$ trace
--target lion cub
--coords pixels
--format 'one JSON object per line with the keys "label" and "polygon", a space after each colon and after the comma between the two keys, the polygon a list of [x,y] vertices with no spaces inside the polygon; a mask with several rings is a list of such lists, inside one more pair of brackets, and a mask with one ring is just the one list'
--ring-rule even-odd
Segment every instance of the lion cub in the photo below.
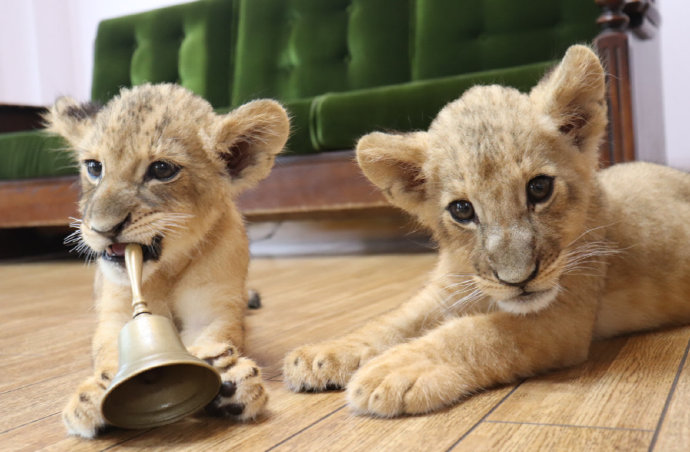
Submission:
{"label": "lion cub", "polygon": [[528,94],[500,86],[475,87],[442,109],[427,131],[402,135],[370,134],[358,141],[357,158],[365,174],[396,205],[415,215],[432,232],[440,247],[438,263],[426,288],[398,309],[341,338],[296,349],[284,359],[284,376],[292,390],[317,390],[346,386],[349,405],[357,412],[380,416],[430,412],[451,404],[482,389],[584,361],[593,339],[690,321],[690,174],[646,163],[623,164],[598,172],[598,150],[607,122],[604,70],[595,54],[585,46],[570,47],[562,62]]}
{"label": "lion cub", "polygon": [[266,177],[287,139],[290,124],[284,108],[272,100],[258,100],[244,105],[225,115],[216,115],[209,103],[179,86],[165,83],[125,89],[100,110],[63,97],[47,113],[48,130],[63,136],[73,148],[81,169],[81,198],[78,206],[82,216],[77,233],[78,248],[98,261],[95,283],[95,303],[99,316],[93,344],[94,373],[77,388],[62,414],[69,433],[89,438],[94,437],[104,425],[99,406],[104,392],[118,368],[118,333],[131,316],[131,294],[123,258],[125,243],[140,243],[144,249],[143,292],[152,313],[172,318],[190,352],[219,369],[223,382],[219,395],[205,410],[211,414],[244,420],[256,417],[268,400],[257,364],[239,355],[244,335],[243,321],[247,300],[248,245],[242,218],[233,200],[244,189]]}

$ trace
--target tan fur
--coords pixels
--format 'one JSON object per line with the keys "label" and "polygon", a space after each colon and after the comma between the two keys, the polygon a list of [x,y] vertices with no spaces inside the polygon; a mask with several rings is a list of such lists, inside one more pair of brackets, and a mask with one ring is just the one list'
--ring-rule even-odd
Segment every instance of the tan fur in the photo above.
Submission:
{"label": "tan fur", "polygon": [[[690,321],[690,175],[669,168],[643,163],[623,164],[599,172],[597,151],[606,127],[605,75],[596,55],[586,46],[573,46],[558,67],[528,94],[500,86],[475,87],[444,108],[427,131],[404,135],[370,134],[360,140],[356,154],[365,174],[385,192],[389,200],[413,214],[432,231],[440,247],[438,263],[427,286],[418,295],[394,311],[341,338],[299,348],[288,355],[284,363],[285,382],[294,390],[319,390],[347,386],[348,403],[357,412],[383,416],[430,412],[485,388],[586,360],[592,339]],[[541,203],[527,196],[530,181],[541,175],[553,177],[553,194]],[[471,201],[476,217],[470,222],[455,221],[447,210],[450,202]]]}
{"label": "tan fur", "polygon": [[[60,99],[46,116],[49,130],[66,138],[81,165],[82,194],[79,205],[83,216],[74,240],[78,249],[98,261],[95,290],[98,323],[93,340],[94,373],[74,392],[63,414],[69,433],[92,438],[104,424],[99,408],[103,393],[117,369],[117,339],[120,329],[131,317],[131,293],[123,264],[105,260],[102,255],[110,244],[133,242],[151,246],[155,237],[162,238],[160,258],[144,261],[143,294],[152,312],[172,318],[191,353],[212,363],[221,372],[227,397],[219,395],[212,406],[214,413],[248,420],[259,414],[267,399],[258,368],[250,359],[239,357],[244,337],[244,313],[247,303],[248,244],[242,220],[234,201],[240,191],[266,177],[288,136],[289,122],[284,109],[275,101],[263,100],[251,102],[223,116],[216,115],[207,102],[175,84],[140,86],[124,90],[100,111],[79,105],[70,99]],[[153,179],[149,173],[152,162],[169,162],[182,169],[169,180]],[[100,178],[90,177],[85,162],[92,160],[103,163]]]}

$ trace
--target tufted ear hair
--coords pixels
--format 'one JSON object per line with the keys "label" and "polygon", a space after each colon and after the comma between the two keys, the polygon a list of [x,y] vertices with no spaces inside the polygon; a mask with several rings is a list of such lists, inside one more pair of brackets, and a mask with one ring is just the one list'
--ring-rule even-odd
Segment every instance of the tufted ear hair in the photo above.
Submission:
{"label": "tufted ear hair", "polygon": [[597,154],[599,142],[603,137],[607,121],[605,72],[597,56],[588,46],[574,45],[568,49],[562,61],[537,85],[531,90],[530,97],[540,110],[548,116],[561,134],[568,137],[582,152]]}
{"label": "tufted ear hair", "polygon": [[426,182],[423,167],[427,157],[427,132],[416,132],[404,134],[390,134],[375,132],[364,136],[358,142],[356,151],[358,163],[369,180],[382,190],[389,201],[398,206],[413,213],[417,213],[420,204],[427,199]]}
{"label": "tufted ear hair", "polygon": [[80,103],[73,99],[68,97],[60,97],[55,103],[43,116],[44,121],[47,131],[61,136],[66,139],[69,144],[75,148],[84,136],[87,129],[92,126],[95,117],[102,107],[100,104],[93,103],[89,102],[85,103]]}
{"label": "tufted ear hair", "polygon": [[284,108],[276,101],[264,99],[250,102],[243,105],[225,115],[216,117],[209,134],[209,146],[223,161],[228,174],[237,188],[244,189],[252,186],[267,176],[273,166],[276,155],[283,149],[289,134],[289,118]]}

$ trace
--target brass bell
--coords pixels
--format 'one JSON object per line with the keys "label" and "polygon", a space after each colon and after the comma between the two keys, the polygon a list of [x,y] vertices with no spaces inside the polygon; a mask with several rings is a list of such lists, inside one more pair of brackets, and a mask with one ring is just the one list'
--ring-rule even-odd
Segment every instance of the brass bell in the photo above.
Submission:
{"label": "brass bell", "polygon": [[217,370],[205,362],[189,354],[180,339],[171,321],[165,317],[151,314],[141,294],[141,278],[143,257],[141,247],[135,244],[127,244],[125,251],[125,261],[133,293],[133,318],[121,330],[119,336],[119,366],[118,371],[105,393],[101,405],[102,416],[112,425],[125,428],[149,428],[174,422],[198,410],[208,404],[218,393],[221,383],[221,378]]}

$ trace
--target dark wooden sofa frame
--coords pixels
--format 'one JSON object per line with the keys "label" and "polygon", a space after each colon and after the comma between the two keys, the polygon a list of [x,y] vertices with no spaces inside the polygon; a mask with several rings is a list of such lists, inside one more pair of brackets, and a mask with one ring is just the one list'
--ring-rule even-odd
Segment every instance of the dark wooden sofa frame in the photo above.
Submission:
{"label": "dark wooden sofa frame", "polygon": [[[602,165],[637,160],[640,156],[635,143],[650,143],[643,135],[647,129],[654,137],[659,135],[658,129],[663,127],[661,114],[648,119],[644,114],[661,108],[660,66],[655,64],[631,64],[631,55],[639,43],[658,39],[659,16],[654,0],[596,0],[602,11],[598,20],[601,30],[594,43],[607,67],[608,73],[609,132],[601,151]],[[378,190],[365,179],[355,161],[352,149],[318,154],[280,157],[269,177],[256,188],[243,194],[240,200],[240,207],[248,218],[255,220],[293,217],[386,208],[388,204]],[[66,226],[77,213],[76,203],[79,193],[76,175],[58,178],[0,181],[0,228],[52,226]],[[0,132],[35,128],[42,109],[1,107],[0,112]],[[658,153],[663,153],[663,143],[655,143]],[[634,80],[643,80],[647,83],[642,86]],[[643,105],[645,109],[635,110],[636,105]],[[640,78],[636,71],[646,71]],[[655,108],[648,108],[651,103],[656,103]],[[635,98],[645,101],[635,103]]]}

